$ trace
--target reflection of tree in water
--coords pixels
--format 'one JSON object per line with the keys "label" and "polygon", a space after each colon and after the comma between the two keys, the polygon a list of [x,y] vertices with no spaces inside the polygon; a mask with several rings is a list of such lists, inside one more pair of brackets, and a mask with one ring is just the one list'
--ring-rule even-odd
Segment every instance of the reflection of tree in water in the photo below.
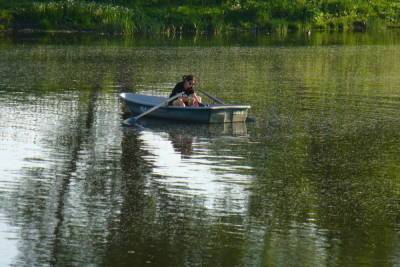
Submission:
{"label": "reflection of tree in water", "polygon": [[79,103],[79,112],[75,118],[71,113],[69,119],[72,126],[67,132],[61,130],[60,134],[64,136],[60,139],[55,138],[59,142],[62,138],[62,144],[57,144],[58,151],[56,153],[65,153],[69,159],[63,161],[64,165],[49,166],[49,169],[44,168],[39,171],[35,168],[30,167],[25,169],[26,180],[11,199],[15,204],[14,210],[12,216],[16,216],[15,220],[20,223],[22,239],[20,250],[21,250],[18,261],[27,264],[38,265],[49,264],[54,265],[61,264],[60,257],[65,251],[65,240],[62,234],[66,215],[65,207],[71,182],[75,177],[79,155],[82,149],[82,145],[85,141],[90,133],[93,123],[94,112],[98,94],[100,87],[93,87],[90,91],[88,96],[89,100],[88,104],[85,108]]}
{"label": "reflection of tree in water", "polygon": [[[12,198],[15,207],[11,214],[17,222],[20,228],[21,241],[19,248],[20,252],[17,261],[24,265],[48,265],[83,264],[89,262],[96,262],[97,253],[101,248],[101,237],[95,234],[102,225],[105,218],[101,218],[102,212],[96,212],[98,201],[96,197],[108,188],[107,182],[94,168],[92,161],[94,157],[98,161],[103,159],[93,156],[95,146],[94,141],[93,128],[98,110],[98,100],[101,88],[97,85],[86,91],[79,93],[79,99],[75,101],[66,101],[71,107],[72,112],[63,117],[61,126],[53,128],[43,136],[41,141],[46,148],[44,153],[49,153],[50,163],[39,172],[30,167],[25,170],[25,179]],[[113,162],[105,162],[105,166],[96,166],[100,169],[112,167]],[[86,154],[92,154],[93,158],[85,158]],[[111,205],[113,196],[105,206]],[[86,245],[85,250],[81,250],[80,246]],[[91,242],[98,246],[88,246]],[[86,190],[85,195],[78,195]],[[113,180],[109,185],[112,187]],[[85,184],[86,188],[80,185]],[[112,216],[112,212],[108,216]]]}
{"label": "reflection of tree in water", "polygon": [[50,264],[55,265],[59,264],[59,258],[62,247],[62,229],[64,221],[65,216],[64,211],[65,207],[66,195],[69,189],[69,185],[71,181],[73,175],[77,169],[78,155],[82,148],[82,144],[90,133],[90,131],[93,125],[94,115],[96,102],[100,88],[99,86],[95,86],[89,93],[87,110],[85,115],[79,117],[83,118],[86,114],[84,121],[85,128],[79,123],[78,123],[75,137],[72,143],[70,159],[69,164],[65,170],[65,174],[62,179],[61,183],[57,202],[56,207],[55,217],[57,220],[54,230],[54,241],[52,254]]}
{"label": "reflection of tree in water", "polygon": [[[339,262],[347,263],[352,258],[355,262],[369,263],[373,265],[391,258],[400,248],[393,239],[395,233],[394,229],[399,219],[399,195],[397,182],[400,176],[398,172],[399,151],[396,145],[399,137],[399,129],[387,122],[371,125],[363,125],[359,128],[355,127],[347,133],[340,135],[333,131],[329,131],[322,135],[318,132],[311,140],[309,149],[310,153],[309,166],[313,173],[313,184],[317,201],[316,212],[322,215],[319,220],[320,227],[333,230],[328,240],[334,249],[333,243],[343,252],[338,258]],[[340,240],[340,246],[334,240]],[[386,230],[381,229],[384,224]]]}
{"label": "reflection of tree in water", "polygon": [[[126,131],[122,141],[122,154],[121,158],[122,178],[123,189],[122,194],[121,213],[117,225],[111,226],[107,252],[104,262],[105,266],[115,265],[118,266],[139,266],[149,263],[160,266],[178,266],[182,264],[183,256],[186,250],[184,240],[187,235],[185,210],[182,199],[172,197],[167,193],[165,188],[157,187],[147,188],[150,170],[148,165],[143,159],[146,153],[141,149],[141,145],[135,131]],[[177,215],[172,209],[182,209],[181,216]]]}
{"label": "reflection of tree in water", "polygon": [[[271,130],[271,135],[262,147],[264,152],[260,151],[255,154],[259,156],[266,152],[265,157],[252,160],[257,171],[257,187],[253,191],[250,208],[251,216],[264,223],[264,251],[269,251],[266,261],[273,265],[290,265],[296,263],[304,266],[319,265],[329,262],[341,265],[351,262],[375,265],[378,262],[387,262],[399,248],[393,238],[396,234],[393,227],[397,225],[399,205],[397,200],[398,190],[395,184],[399,177],[395,167],[398,161],[398,147],[392,145],[398,140],[398,129],[387,127],[385,123],[372,126],[363,124],[352,129],[336,129],[327,125],[315,123],[308,130],[308,135],[300,135],[295,138],[287,138],[280,129]],[[389,227],[383,230],[382,226]]]}
{"label": "reflection of tree in water", "polygon": [[151,172],[151,165],[145,160],[149,153],[142,149],[143,145],[136,132],[128,130],[123,133],[121,162],[123,186],[121,201],[120,219],[110,226],[110,234],[108,240],[107,252],[104,258],[104,266],[141,266],[147,264],[154,266],[182,266],[196,264],[210,266],[221,264],[225,266],[235,266],[240,265],[243,259],[245,241],[236,228],[244,223],[244,218],[240,215],[225,214],[217,218],[210,216],[202,198],[195,195],[175,194],[167,184],[156,182]]}

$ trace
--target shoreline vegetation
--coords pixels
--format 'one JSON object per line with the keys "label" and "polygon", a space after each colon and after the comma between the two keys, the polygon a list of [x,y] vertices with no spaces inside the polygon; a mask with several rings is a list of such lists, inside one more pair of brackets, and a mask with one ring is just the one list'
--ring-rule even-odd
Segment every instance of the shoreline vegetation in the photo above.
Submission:
{"label": "shoreline vegetation", "polygon": [[97,32],[111,34],[133,35],[137,33],[162,33],[169,34],[184,33],[197,33],[216,34],[234,31],[271,32],[285,33],[301,31],[310,33],[312,31],[352,31],[363,32],[373,27],[396,28],[400,26],[400,1],[384,0],[249,0],[115,0],[89,1],[67,0],[42,0],[30,1],[26,0],[16,1],[0,0],[0,30],[29,31]]}

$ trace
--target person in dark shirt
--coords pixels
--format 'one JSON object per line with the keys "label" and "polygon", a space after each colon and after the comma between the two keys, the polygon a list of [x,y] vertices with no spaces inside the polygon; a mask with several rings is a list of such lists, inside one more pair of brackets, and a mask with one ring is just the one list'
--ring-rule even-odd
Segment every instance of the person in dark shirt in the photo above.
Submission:
{"label": "person in dark shirt", "polygon": [[175,100],[170,102],[169,105],[184,107],[189,106],[193,107],[197,107],[201,106],[201,97],[196,94],[193,87],[195,84],[195,80],[193,76],[194,75],[186,75],[182,77],[182,81],[176,84],[169,97],[171,98],[175,95],[183,92],[184,94],[180,97]]}

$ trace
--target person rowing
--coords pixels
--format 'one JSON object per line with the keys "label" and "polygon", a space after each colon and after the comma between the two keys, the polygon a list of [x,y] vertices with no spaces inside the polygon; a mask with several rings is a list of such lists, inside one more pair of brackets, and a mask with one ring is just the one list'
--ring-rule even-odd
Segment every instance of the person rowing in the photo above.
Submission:
{"label": "person rowing", "polygon": [[170,102],[169,101],[169,105],[180,107],[195,107],[204,106],[201,102],[201,97],[195,93],[194,89],[195,81],[193,75],[185,75],[182,77],[182,81],[177,83],[171,93],[169,97],[170,98],[180,93],[183,93],[183,95],[174,100]]}

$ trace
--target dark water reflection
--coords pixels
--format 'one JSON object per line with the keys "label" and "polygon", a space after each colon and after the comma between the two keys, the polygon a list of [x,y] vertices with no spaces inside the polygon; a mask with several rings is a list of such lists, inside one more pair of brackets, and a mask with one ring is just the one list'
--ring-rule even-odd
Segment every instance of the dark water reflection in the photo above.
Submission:
{"label": "dark water reflection", "polygon": [[[326,266],[360,265],[373,266],[399,265],[399,241],[400,182],[399,153],[400,122],[398,115],[400,100],[400,51],[392,32],[389,43],[368,41],[351,45],[251,46],[195,46],[143,45],[91,42],[69,44],[47,41],[3,39],[0,49],[0,266],[26,266],[198,266]],[[250,103],[257,123],[225,125],[188,125],[144,120],[139,128],[123,127],[118,93],[122,91],[142,91],[166,95],[180,75],[189,72],[199,74],[201,87],[230,103]]]}

